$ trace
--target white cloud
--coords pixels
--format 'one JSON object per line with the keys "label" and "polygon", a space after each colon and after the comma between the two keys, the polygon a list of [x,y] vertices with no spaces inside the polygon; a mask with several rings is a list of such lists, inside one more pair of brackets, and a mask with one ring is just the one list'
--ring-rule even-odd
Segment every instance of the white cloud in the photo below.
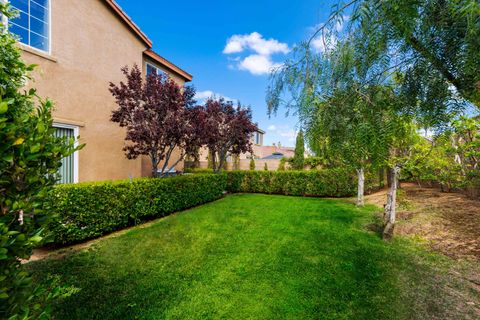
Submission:
{"label": "white cloud", "polygon": [[260,55],[268,56],[277,53],[282,53],[287,54],[290,50],[286,43],[282,43],[275,39],[270,39],[266,40],[260,33],[256,32],[252,32],[251,34],[241,35],[234,35],[227,40],[227,43],[223,51],[223,53],[227,54],[238,53],[242,52],[247,49],[249,49],[255,52]]}
{"label": "white cloud", "polygon": [[239,63],[238,68],[241,70],[245,70],[255,75],[259,75],[266,74],[270,73],[272,70],[281,66],[282,65],[278,63],[274,63],[270,57],[261,55],[254,54],[246,57]]}
{"label": "white cloud", "polygon": [[237,102],[238,101],[222,94],[216,93],[210,90],[206,90],[204,91],[200,91],[196,92],[195,96],[193,97],[197,100],[204,101],[210,98],[216,99],[223,98],[227,101]]}
{"label": "white cloud", "polygon": [[247,51],[252,53],[243,58],[237,56],[228,60],[238,62],[235,64],[229,64],[229,68],[235,68],[248,71],[255,75],[261,75],[270,73],[273,69],[281,66],[281,64],[273,61],[271,56],[274,54],[286,54],[290,52],[288,44],[280,42],[275,39],[264,39],[260,33],[256,32],[252,32],[251,34],[239,35],[234,35],[229,38],[223,51],[224,54],[239,54]]}
{"label": "white cloud", "polygon": [[266,129],[270,131],[275,131],[276,130],[276,126],[275,125],[271,125]]}

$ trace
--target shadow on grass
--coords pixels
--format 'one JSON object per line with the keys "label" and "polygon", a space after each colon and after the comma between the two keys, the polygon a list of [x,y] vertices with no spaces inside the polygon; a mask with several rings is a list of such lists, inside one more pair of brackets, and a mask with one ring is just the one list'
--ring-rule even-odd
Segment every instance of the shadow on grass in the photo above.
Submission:
{"label": "shadow on grass", "polygon": [[48,274],[59,274],[65,283],[81,289],[78,294],[54,304],[55,319],[247,319],[456,319],[448,312],[449,302],[445,300],[444,288],[446,279],[436,265],[439,259],[404,241],[383,242],[377,234],[366,231],[364,226],[374,217],[372,208],[359,209],[340,201],[310,198],[246,194],[232,196],[164,219],[146,228],[133,230],[121,236],[101,241],[91,249],[68,256],[61,260],[47,260],[29,264],[38,282]]}

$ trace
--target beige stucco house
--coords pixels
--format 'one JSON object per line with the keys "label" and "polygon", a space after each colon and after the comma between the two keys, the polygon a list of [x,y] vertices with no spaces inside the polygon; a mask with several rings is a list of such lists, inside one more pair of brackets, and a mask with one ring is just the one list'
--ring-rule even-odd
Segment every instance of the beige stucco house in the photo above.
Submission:
{"label": "beige stucco house", "polygon": [[20,13],[19,17],[8,21],[10,31],[19,36],[24,60],[39,66],[34,73],[34,82],[30,81],[27,85],[36,88],[40,97],[48,97],[55,102],[54,120],[58,135],[69,136],[80,136],[80,143],[86,143],[85,148],[63,161],[61,172],[63,182],[91,181],[124,179],[130,177],[148,176],[150,172],[150,163],[148,159],[127,160],[122,150],[124,143],[125,130],[109,120],[112,110],[117,107],[108,89],[110,82],[117,83],[124,79],[119,69],[126,65],[130,66],[136,64],[142,67],[145,74],[152,72],[164,72],[181,85],[193,79],[191,75],[153,51],[151,41],[113,0],[8,0]]}

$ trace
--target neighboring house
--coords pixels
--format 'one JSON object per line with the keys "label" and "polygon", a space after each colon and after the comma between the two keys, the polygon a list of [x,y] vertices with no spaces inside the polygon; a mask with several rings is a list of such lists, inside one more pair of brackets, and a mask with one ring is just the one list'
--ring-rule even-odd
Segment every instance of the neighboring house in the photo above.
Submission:
{"label": "neighboring house", "polygon": [[291,147],[285,147],[274,145],[272,146],[263,146],[257,150],[256,156],[260,159],[264,159],[268,157],[268,159],[274,159],[278,158],[281,159],[282,157],[289,158],[294,156],[294,152],[295,148]]}
{"label": "neighboring house", "polygon": [[35,87],[40,97],[48,97],[54,101],[56,108],[53,114],[58,136],[80,136],[80,143],[86,143],[85,148],[64,160],[61,170],[62,182],[69,182],[122,179],[150,175],[151,165],[147,157],[131,160],[126,159],[123,151],[125,130],[109,120],[112,110],[117,107],[109,89],[109,82],[117,83],[125,79],[120,70],[123,66],[136,64],[141,66],[145,75],[155,72],[167,74],[180,85],[192,80],[192,76],[153,51],[151,41],[132,21],[113,0],[8,0],[20,13],[20,17],[8,21],[10,31],[19,36],[24,60],[28,63],[39,65],[33,75],[35,80],[26,85]]}
{"label": "neighboring house", "polygon": [[[258,159],[258,154],[261,149],[263,146],[264,137],[265,131],[259,129],[255,132],[254,132],[251,138],[253,153],[254,157]],[[242,154],[241,156],[240,154],[240,159],[249,159],[253,156],[250,154]]]}

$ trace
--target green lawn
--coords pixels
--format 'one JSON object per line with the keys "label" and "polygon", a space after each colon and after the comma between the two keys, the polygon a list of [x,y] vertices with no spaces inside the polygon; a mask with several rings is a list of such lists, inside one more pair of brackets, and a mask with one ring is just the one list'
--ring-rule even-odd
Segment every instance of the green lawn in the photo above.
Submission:
{"label": "green lawn", "polygon": [[462,284],[446,274],[451,262],[447,259],[427,252],[420,246],[399,238],[390,243],[383,242],[376,233],[367,230],[365,225],[372,222],[374,207],[359,210],[352,205],[339,200],[263,195],[239,194],[159,220],[144,228],[134,228],[124,234],[100,241],[89,249],[55,260],[47,260],[29,264],[39,282],[50,274],[60,275],[62,282],[79,288],[81,292],[54,304],[55,319],[405,319],[468,319],[469,309],[456,310],[455,290],[464,290]]}

